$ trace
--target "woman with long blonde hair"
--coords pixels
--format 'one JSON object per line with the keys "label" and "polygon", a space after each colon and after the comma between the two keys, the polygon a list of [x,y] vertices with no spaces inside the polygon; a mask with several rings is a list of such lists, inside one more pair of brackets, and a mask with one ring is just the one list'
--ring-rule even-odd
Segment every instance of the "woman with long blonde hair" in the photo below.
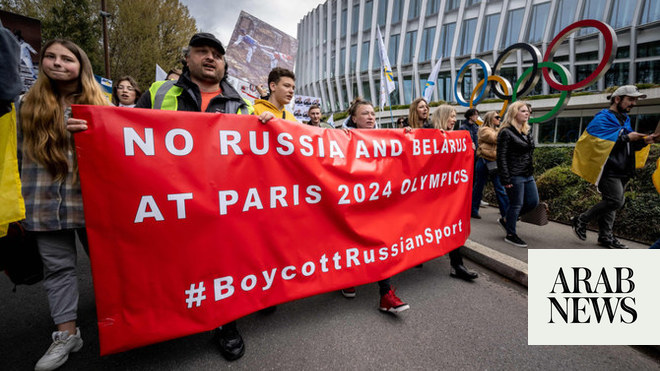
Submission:
{"label": "woman with long blonde hair", "polygon": [[[446,104],[444,104],[437,107],[433,113],[431,118],[432,128],[448,131],[452,131],[456,123],[456,112],[455,108]],[[448,254],[450,258],[450,276],[468,281],[470,281],[478,277],[477,273],[469,270],[465,267],[459,247],[459,248],[453,250]]]}
{"label": "woman with long blonde hair", "polygon": [[483,195],[483,190],[486,183],[490,179],[493,185],[498,203],[501,218],[505,218],[508,207],[508,197],[505,190],[500,181],[497,171],[496,153],[497,143],[497,137],[500,125],[501,118],[498,113],[492,111],[484,114],[484,122],[478,130],[478,145],[476,153],[474,181],[472,200],[472,209],[471,213],[472,217],[480,218],[479,213],[479,209]]}
{"label": "woman with long blonde hair", "polygon": [[22,193],[25,200],[26,218],[22,223],[25,229],[35,236],[44,267],[44,287],[47,293],[51,315],[58,330],[52,334],[53,343],[36,365],[35,370],[52,370],[65,363],[70,353],[80,350],[83,343],[80,332],[76,326],[78,295],[78,287],[76,271],[76,234],[87,250],[87,242],[80,185],[78,178],[73,137],[66,129],[66,121],[70,116],[70,104],[108,105],[108,103],[94,77],[89,59],[83,50],[71,41],[56,39],[45,44],[40,55],[40,70],[35,84],[21,101],[18,127],[19,160],[21,164]]}
{"label": "woman with long blonde hair", "polygon": [[519,247],[527,247],[527,243],[518,237],[516,230],[516,223],[519,215],[523,214],[535,208],[539,201],[538,193],[535,181],[533,177],[533,153],[535,146],[528,121],[531,113],[529,103],[522,101],[516,101],[510,105],[505,115],[503,123],[497,138],[497,163],[498,171],[501,181],[505,188],[509,199],[509,206],[507,210],[505,220],[499,219],[499,221],[506,229],[505,241]]}
{"label": "woman with long blonde hair", "polygon": [[410,126],[412,128],[432,128],[429,118],[430,114],[429,106],[424,98],[417,98],[410,104],[408,117],[404,119],[402,127]]}

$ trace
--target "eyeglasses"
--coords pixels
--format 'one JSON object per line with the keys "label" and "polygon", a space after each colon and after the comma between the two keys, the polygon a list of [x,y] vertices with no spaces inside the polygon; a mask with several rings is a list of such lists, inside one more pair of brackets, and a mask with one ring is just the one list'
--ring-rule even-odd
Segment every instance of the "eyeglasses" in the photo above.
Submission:
{"label": "eyeglasses", "polygon": [[498,120],[502,119],[501,118],[501,116],[495,116],[494,118]]}

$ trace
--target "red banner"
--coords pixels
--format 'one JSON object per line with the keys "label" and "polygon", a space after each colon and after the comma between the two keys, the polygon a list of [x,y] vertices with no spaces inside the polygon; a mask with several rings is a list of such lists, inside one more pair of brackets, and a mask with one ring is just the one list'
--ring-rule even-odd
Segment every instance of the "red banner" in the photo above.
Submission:
{"label": "red banner", "polygon": [[275,119],[263,125],[253,116],[179,112],[108,107],[74,106],[73,115],[89,121],[89,130],[75,135],[78,157],[97,306],[101,351],[103,355],[205,331],[263,308],[304,297],[380,280],[442,255],[463,244],[469,234],[473,160],[471,142],[467,131],[444,133],[438,130],[415,130],[408,134],[400,130],[327,130]]}

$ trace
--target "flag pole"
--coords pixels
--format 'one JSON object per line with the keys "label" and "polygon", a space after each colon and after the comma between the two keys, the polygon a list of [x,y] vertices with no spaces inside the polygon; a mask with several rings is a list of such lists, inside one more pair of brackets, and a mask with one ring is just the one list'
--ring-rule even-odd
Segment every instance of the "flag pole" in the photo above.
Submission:
{"label": "flag pole", "polygon": [[393,128],[394,126],[394,121],[393,117],[391,101],[390,96],[392,94],[388,94],[388,103],[390,112],[391,120],[391,124]]}

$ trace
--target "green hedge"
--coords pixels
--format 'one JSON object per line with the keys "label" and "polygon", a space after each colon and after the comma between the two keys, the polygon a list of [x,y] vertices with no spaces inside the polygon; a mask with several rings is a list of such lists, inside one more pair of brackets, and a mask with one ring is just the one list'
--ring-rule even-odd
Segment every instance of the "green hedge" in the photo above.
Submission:
{"label": "green hedge", "polygon": [[[535,150],[534,157],[535,177],[541,201],[548,203],[550,219],[568,224],[571,218],[579,213],[583,212],[602,199],[595,187],[577,176],[570,170],[573,151],[573,147],[540,147]],[[626,202],[623,208],[617,212],[614,228],[614,232],[617,236],[650,244],[660,238],[660,197],[652,183],[651,175],[655,170],[655,164],[660,154],[660,145],[656,144],[652,146],[649,158],[644,168],[637,170],[635,176],[629,183],[625,193]],[[495,204],[496,200],[490,182],[484,193],[484,198],[489,202]],[[590,224],[591,229],[598,230],[596,221]]]}

